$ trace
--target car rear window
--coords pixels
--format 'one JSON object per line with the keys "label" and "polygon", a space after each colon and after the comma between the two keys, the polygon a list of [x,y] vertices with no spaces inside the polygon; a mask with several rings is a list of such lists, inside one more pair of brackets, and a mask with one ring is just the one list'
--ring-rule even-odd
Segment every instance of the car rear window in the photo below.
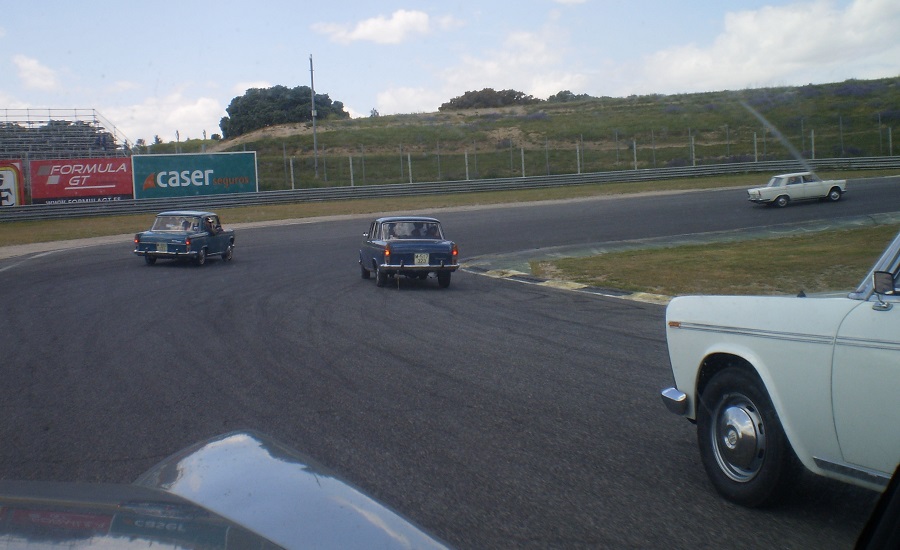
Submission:
{"label": "car rear window", "polygon": [[181,231],[196,230],[199,226],[199,219],[187,216],[158,216],[155,221],[151,229],[154,231]]}

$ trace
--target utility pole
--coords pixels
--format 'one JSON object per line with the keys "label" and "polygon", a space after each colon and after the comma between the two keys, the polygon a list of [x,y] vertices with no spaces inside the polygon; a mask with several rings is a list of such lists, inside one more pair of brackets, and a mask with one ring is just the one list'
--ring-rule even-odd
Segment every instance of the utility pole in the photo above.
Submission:
{"label": "utility pole", "polygon": [[311,113],[313,134],[314,156],[314,160],[315,178],[318,179],[318,154],[317,145],[316,122],[316,118],[317,114],[315,106],[315,93],[314,88],[313,65],[313,59],[311,53],[309,59],[310,59],[311,103]]}

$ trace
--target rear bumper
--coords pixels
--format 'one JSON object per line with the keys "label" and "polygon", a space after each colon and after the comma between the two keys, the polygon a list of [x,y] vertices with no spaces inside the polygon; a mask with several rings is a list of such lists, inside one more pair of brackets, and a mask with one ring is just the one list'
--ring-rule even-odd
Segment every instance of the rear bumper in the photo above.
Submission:
{"label": "rear bumper", "polygon": [[161,252],[154,250],[141,250],[135,249],[134,253],[139,256],[147,256],[157,258],[170,259],[187,258],[192,259],[197,257],[199,251],[177,252]]}
{"label": "rear bumper", "polygon": [[398,273],[409,272],[451,272],[455,271],[459,268],[459,264],[422,264],[418,265],[414,264],[407,265],[402,263],[400,264],[381,264],[377,267],[385,272],[390,273],[394,272]]}

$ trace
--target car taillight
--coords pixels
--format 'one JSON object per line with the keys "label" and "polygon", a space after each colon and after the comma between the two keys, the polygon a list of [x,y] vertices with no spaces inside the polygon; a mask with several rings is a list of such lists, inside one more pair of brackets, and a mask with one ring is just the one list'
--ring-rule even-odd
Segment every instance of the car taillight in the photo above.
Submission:
{"label": "car taillight", "polygon": [[388,263],[391,253],[391,249],[390,245],[385,246],[384,257],[384,263]]}
{"label": "car taillight", "polygon": [[456,244],[454,244],[452,248],[451,255],[455,262],[458,257],[458,248]]}
{"label": "car taillight", "polygon": [[191,239],[189,238],[188,237],[185,241],[186,247],[186,251],[190,251],[191,247]]}
{"label": "car taillight", "polygon": [[134,242],[136,245],[140,243],[140,234],[136,234],[134,238]]}

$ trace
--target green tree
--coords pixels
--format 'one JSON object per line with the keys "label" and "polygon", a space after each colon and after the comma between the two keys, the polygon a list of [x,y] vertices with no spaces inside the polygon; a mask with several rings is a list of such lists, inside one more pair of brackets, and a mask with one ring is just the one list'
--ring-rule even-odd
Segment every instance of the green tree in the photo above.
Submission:
{"label": "green tree", "polygon": [[554,95],[550,96],[547,101],[550,103],[561,103],[589,99],[593,98],[587,94],[579,94],[577,95],[572,92],[568,90],[563,90]]}
{"label": "green tree", "polygon": [[[290,88],[278,85],[270,88],[252,88],[247,90],[243,96],[233,98],[226,111],[229,115],[222,118],[219,125],[225,138],[231,138],[269,126],[288,123],[312,121],[311,89],[307,86]],[[349,114],[344,109],[343,103],[339,101],[332,101],[327,94],[315,94],[315,107],[318,119],[325,119],[330,117],[349,118]]]}
{"label": "green tree", "polygon": [[461,96],[452,99],[448,102],[443,104],[439,107],[439,111],[452,110],[458,110],[482,108],[492,108],[519,105],[526,105],[540,103],[541,100],[516,90],[505,90],[497,91],[491,88],[486,88],[479,91],[468,91]]}

